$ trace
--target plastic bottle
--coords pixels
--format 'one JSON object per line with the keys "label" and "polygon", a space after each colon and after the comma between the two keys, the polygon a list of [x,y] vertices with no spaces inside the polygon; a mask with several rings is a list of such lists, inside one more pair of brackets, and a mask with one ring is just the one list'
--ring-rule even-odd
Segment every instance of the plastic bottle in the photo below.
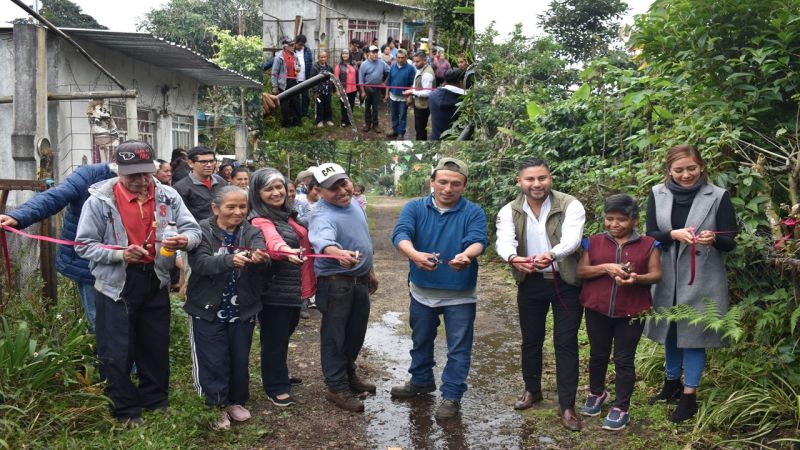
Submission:
{"label": "plastic bottle", "polygon": [[163,246],[163,241],[168,238],[173,237],[178,235],[178,230],[175,222],[170,221],[164,229],[162,236],[162,245],[160,248],[160,254],[163,256],[168,257],[172,256],[176,253],[175,250],[169,249]]}

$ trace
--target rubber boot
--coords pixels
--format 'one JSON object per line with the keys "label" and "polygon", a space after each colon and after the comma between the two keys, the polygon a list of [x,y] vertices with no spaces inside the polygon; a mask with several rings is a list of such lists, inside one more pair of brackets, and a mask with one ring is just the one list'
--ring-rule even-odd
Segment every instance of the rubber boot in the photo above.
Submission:
{"label": "rubber boot", "polygon": [[696,400],[696,393],[688,394],[684,392],[681,396],[677,407],[670,416],[669,420],[675,423],[679,423],[693,418],[696,413],[698,408]]}
{"label": "rubber boot", "polygon": [[681,379],[671,380],[665,378],[664,383],[660,392],[656,395],[648,399],[648,403],[652,405],[658,401],[663,400],[667,400],[676,399],[680,398],[683,390],[683,386],[680,380]]}

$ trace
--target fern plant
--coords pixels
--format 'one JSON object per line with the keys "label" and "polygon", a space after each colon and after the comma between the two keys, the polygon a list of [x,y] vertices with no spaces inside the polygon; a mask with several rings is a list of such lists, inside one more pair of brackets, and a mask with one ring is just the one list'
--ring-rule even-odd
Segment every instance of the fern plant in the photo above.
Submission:
{"label": "fern plant", "polygon": [[692,325],[701,325],[707,330],[711,330],[721,335],[723,339],[735,343],[740,341],[744,334],[744,330],[741,326],[741,309],[734,305],[725,315],[721,314],[717,304],[713,299],[703,298],[705,309],[700,311],[689,305],[681,304],[668,308],[663,307],[654,309],[644,319],[657,324],[661,322],[674,323],[685,321]]}

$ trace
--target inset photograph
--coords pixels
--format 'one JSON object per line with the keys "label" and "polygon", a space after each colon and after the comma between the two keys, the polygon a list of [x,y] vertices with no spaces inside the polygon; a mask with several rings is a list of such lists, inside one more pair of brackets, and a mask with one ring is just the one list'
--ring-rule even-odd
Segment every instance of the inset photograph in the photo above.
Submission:
{"label": "inset photograph", "polygon": [[465,140],[470,138],[472,127],[465,100],[474,76],[473,63],[474,8],[472,0],[456,2],[445,0],[405,0],[401,3],[378,0],[292,1],[264,0],[263,37],[265,88],[264,108],[272,114],[265,115],[264,133],[265,139],[277,141],[340,140]]}

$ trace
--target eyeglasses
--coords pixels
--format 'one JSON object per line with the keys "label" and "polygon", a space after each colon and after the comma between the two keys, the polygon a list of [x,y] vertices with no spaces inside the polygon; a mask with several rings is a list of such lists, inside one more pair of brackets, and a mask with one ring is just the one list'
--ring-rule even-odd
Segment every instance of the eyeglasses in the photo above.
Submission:
{"label": "eyeglasses", "polygon": [[211,165],[215,163],[217,161],[212,159],[213,160],[200,160],[194,161],[197,163],[204,165]]}

